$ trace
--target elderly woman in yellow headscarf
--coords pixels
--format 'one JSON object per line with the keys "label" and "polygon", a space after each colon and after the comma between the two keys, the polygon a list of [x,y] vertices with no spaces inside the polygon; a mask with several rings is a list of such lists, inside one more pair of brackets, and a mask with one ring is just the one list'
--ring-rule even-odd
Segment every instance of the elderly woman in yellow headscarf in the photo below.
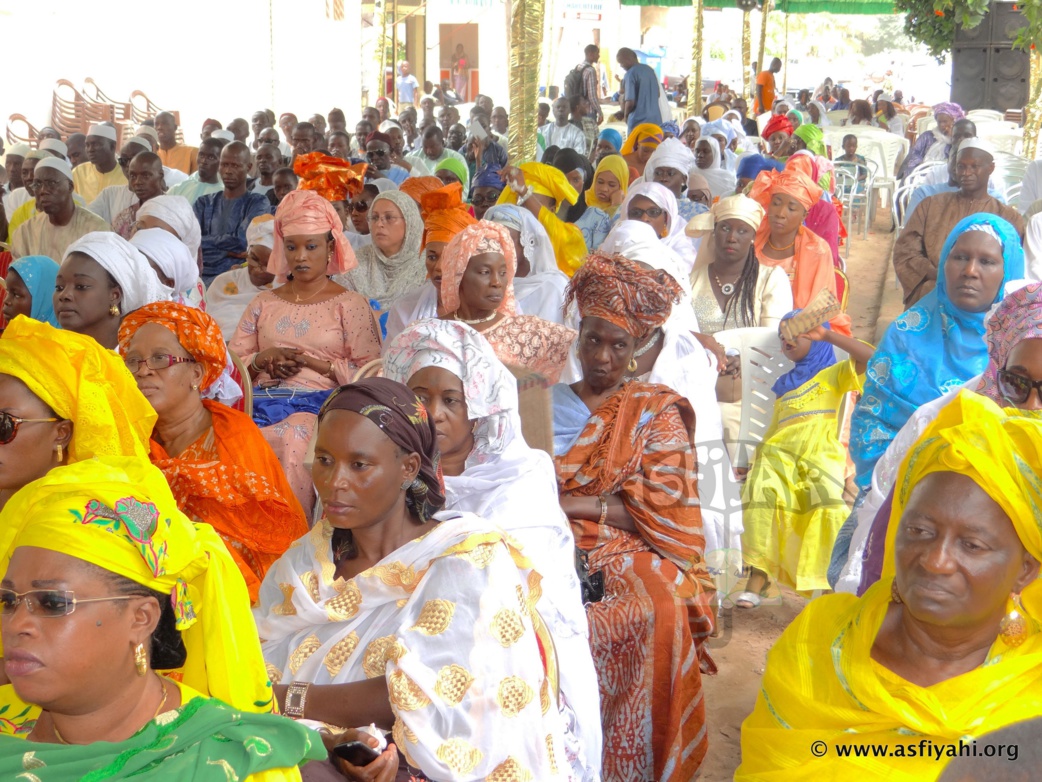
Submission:
{"label": "elderly woman in yellow headscarf", "polygon": [[1042,548],[1042,491],[1035,471],[1042,460],[1042,425],[1036,415],[1002,409],[981,395],[965,391],[943,409],[906,458],[897,479],[883,577],[860,598],[838,593],[815,599],[787,629],[769,654],[760,697],[742,729],[743,761],[736,780],[808,780],[870,778],[919,782],[936,779],[948,758],[979,735],[1042,714],[1042,582],[1038,579]]}
{"label": "elderly woman in yellow headscarf", "polygon": [[[193,523],[179,511],[161,472],[140,458],[105,457],[64,467],[27,486],[12,499],[5,512],[33,520],[19,532],[0,590],[6,671],[12,683],[0,689],[0,777],[45,780],[150,778],[261,782],[300,780],[298,763],[326,755],[316,734],[272,713],[273,698],[244,583],[223,542],[209,525]],[[176,676],[164,676],[158,670],[176,670]]]}
{"label": "elderly woman in yellow headscarf", "polygon": [[576,191],[569,183],[564,173],[554,167],[540,163],[525,163],[518,167],[509,166],[501,173],[508,185],[500,196],[498,204],[516,204],[529,210],[545,229],[550,238],[559,268],[570,277],[581,266],[588,252],[581,230],[574,225],[563,221],[557,215],[557,211],[564,203],[575,204],[578,198]]}
{"label": "elderly woman in yellow headscarf", "polygon": [[662,127],[649,123],[645,123],[636,126],[626,139],[620,151],[631,169],[631,181],[643,175],[645,166],[652,153],[664,141],[665,137]]}

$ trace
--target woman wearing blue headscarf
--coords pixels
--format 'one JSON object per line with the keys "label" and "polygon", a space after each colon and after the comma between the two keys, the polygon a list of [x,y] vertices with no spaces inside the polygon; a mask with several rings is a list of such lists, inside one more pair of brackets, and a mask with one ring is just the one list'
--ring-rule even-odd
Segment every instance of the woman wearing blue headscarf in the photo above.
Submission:
{"label": "woman wearing blue headscarf", "polygon": [[605,157],[612,154],[619,154],[623,144],[623,138],[619,131],[611,128],[605,128],[599,132],[596,144],[594,148],[593,161],[595,166],[598,162]]}
{"label": "woman wearing blue headscarf", "polygon": [[7,291],[3,306],[3,316],[8,323],[18,315],[23,315],[59,328],[53,305],[56,276],[60,265],[47,256],[24,256],[13,262],[9,268],[6,279]]}
{"label": "woman wearing blue headscarf", "polygon": [[936,288],[896,319],[888,328],[868,367],[864,395],[853,415],[850,448],[859,487],[863,490],[869,486],[873,468],[901,427],[918,407],[983,372],[989,359],[984,339],[986,315],[991,306],[1003,297],[1006,283],[1024,277],[1024,256],[1017,230],[1007,221],[993,214],[979,213],[963,218],[952,230],[942,248]]}

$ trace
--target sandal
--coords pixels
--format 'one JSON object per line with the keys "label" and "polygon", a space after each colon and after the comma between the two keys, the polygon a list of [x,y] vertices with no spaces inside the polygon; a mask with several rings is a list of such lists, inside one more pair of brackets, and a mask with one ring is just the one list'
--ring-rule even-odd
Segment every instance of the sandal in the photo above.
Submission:
{"label": "sandal", "polygon": [[744,609],[752,609],[760,606],[762,602],[761,594],[745,591],[738,594],[735,599],[735,603],[736,607]]}

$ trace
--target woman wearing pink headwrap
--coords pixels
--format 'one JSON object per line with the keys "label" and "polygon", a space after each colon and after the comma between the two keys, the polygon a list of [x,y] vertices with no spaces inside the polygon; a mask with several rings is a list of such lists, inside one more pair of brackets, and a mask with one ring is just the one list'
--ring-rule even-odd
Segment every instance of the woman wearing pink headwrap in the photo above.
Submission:
{"label": "woman wearing pink headwrap", "polygon": [[344,235],[341,221],[331,204],[313,191],[291,191],[281,202],[275,216],[274,241],[267,269],[286,284],[258,295],[246,309],[228,348],[244,362],[254,383],[254,418],[275,450],[306,513],[313,505],[313,492],[309,472],[302,463],[314,426],[316,412],[331,390],[352,380],[357,369],[380,355],[381,344],[378,329],[367,299],[328,278],[358,266],[355,256]]}

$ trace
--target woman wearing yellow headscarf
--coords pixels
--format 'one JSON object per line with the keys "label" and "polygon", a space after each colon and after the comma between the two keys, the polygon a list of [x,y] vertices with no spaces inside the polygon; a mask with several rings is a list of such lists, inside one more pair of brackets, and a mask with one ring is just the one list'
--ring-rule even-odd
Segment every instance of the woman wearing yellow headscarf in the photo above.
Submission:
{"label": "woman wearing yellow headscarf", "polygon": [[1036,414],[1000,409],[992,400],[965,391],[943,409],[907,457],[897,479],[884,577],[860,598],[838,593],[813,600],[771,649],[758,703],[742,729],[743,763],[736,775],[737,780],[804,780],[882,778],[911,782],[936,779],[948,759],[979,735],[1042,714],[1042,582],[1038,578],[1042,547],[1042,487],[1035,472],[1042,461],[1042,423]]}
{"label": "woman wearing yellow headscarf", "polygon": [[630,180],[629,168],[624,158],[617,154],[612,154],[603,158],[597,166],[594,173],[593,184],[584,194],[587,205],[601,210],[612,217],[625,198]]}
{"label": "woman wearing yellow headscarf", "polygon": [[665,138],[662,128],[649,122],[636,126],[629,135],[621,148],[620,152],[632,169],[631,180],[643,175],[645,166],[652,153]]}
{"label": "woman wearing yellow headscarf", "polygon": [[[160,766],[163,779],[281,781],[299,780],[298,762],[326,755],[315,734],[271,713],[274,704],[244,581],[224,544],[209,525],[193,523],[179,511],[162,473],[142,458],[103,457],[66,466],[25,487],[10,500],[7,510],[33,520],[19,532],[0,593],[6,671],[13,683],[0,688],[0,778],[9,779],[28,769],[36,780],[154,778]],[[177,669],[176,676],[160,676],[158,669]]]}

